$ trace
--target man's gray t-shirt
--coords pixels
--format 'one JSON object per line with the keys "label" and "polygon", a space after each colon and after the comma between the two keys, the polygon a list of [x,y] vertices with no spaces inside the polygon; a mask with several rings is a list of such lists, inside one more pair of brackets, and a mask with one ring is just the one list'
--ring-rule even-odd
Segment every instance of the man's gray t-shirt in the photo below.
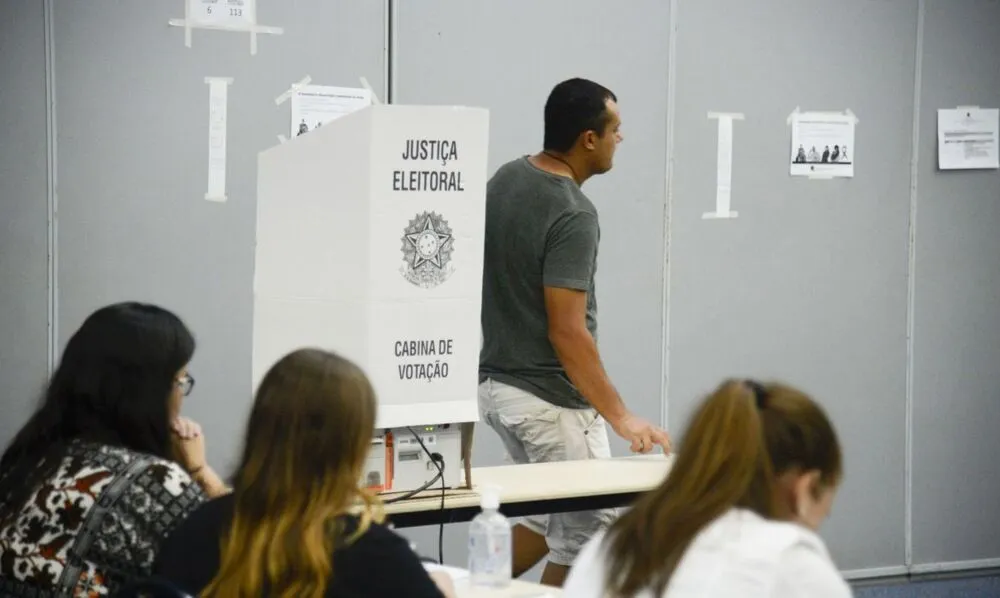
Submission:
{"label": "man's gray t-shirt", "polygon": [[484,342],[480,356],[480,381],[489,378],[527,391],[557,406],[572,408],[591,407],[569,379],[548,337],[548,325],[543,286],[580,290],[587,293],[586,327],[595,338],[597,332],[594,282],[600,233],[596,208],[572,179],[542,171],[523,157],[503,165],[487,184],[482,323]]}

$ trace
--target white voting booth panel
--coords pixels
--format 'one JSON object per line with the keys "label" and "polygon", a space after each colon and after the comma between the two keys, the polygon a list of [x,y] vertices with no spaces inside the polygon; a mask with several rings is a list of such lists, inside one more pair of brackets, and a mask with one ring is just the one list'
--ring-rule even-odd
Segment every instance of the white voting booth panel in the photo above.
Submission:
{"label": "white voting booth panel", "polygon": [[478,421],[477,396],[488,134],[488,110],[477,108],[424,106],[375,105],[337,119],[312,132],[262,152],[259,157],[257,230],[254,289],[253,378],[255,388],[269,367],[288,352],[305,346],[332,350],[358,363],[371,379],[379,399],[378,428]]}

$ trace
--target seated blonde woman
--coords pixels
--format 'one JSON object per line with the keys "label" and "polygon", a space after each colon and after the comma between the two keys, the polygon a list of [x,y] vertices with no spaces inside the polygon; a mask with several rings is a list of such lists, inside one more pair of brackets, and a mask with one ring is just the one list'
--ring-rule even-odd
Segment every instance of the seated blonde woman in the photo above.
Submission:
{"label": "seated blonde woman", "polygon": [[[348,360],[321,350],[305,349],[291,353],[276,363],[261,381],[247,425],[243,455],[234,477],[234,493],[207,503],[193,513],[165,542],[155,568],[157,575],[193,595],[218,598],[260,596],[291,598],[350,597],[383,598],[440,598],[446,594],[428,574],[406,541],[384,525],[377,503],[359,486],[376,419],[376,398],[365,374]],[[359,515],[351,514],[353,505],[363,504]],[[447,581],[440,584],[450,594]]]}
{"label": "seated blonde woman", "polygon": [[647,494],[603,536],[593,538],[575,564],[564,589],[572,598],[701,598],[709,596],[749,598],[849,598],[852,593],[831,560],[822,540],[815,532],[827,515],[842,475],[841,451],[834,429],[822,409],[805,394],[783,385],[763,385],[750,381],[728,381],[711,394],[694,415],[668,478],[656,489]]}

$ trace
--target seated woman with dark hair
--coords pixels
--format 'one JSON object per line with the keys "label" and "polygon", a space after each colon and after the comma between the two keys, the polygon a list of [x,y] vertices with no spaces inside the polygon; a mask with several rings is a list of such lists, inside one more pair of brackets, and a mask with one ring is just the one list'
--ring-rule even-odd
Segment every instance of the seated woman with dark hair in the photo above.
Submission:
{"label": "seated woman with dark hair", "polygon": [[204,441],[197,424],[178,416],[182,400],[195,383],[186,370],[195,348],[193,336],[177,316],[156,306],[124,302],[95,311],[70,339],[39,408],[17,434],[0,459],[0,595],[44,597],[112,595],[123,583],[148,575],[162,538],[186,515],[210,496],[222,494],[227,488],[205,462]]}
{"label": "seated woman with dark hair", "polygon": [[[366,375],[350,361],[321,350],[306,349],[293,352],[277,362],[262,379],[247,425],[243,455],[234,478],[234,493],[201,506],[166,540],[154,568],[157,575],[202,598],[265,596],[288,598],[355,597],[376,598],[439,598],[454,591],[446,576],[429,576],[405,540],[382,524],[382,514],[375,498],[359,487],[364,464],[369,451],[376,418],[376,398]],[[356,504],[361,506],[359,515],[351,514]]]}

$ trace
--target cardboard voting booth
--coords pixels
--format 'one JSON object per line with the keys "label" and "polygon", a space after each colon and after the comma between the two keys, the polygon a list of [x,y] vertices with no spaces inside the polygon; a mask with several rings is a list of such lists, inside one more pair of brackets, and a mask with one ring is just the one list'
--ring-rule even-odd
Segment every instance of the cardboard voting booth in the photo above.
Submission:
{"label": "cardboard voting booth", "polygon": [[375,105],[336,119],[315,130],[259,154],[257,228],[255,259],[253,335],[253,382],[255,389],[267,369],[287,352],[307,346],[332,350],[356,362],[369,376],[379,399],[377,428],[478,421],[477,396],[489,112],[479,108],[426,106]]}

